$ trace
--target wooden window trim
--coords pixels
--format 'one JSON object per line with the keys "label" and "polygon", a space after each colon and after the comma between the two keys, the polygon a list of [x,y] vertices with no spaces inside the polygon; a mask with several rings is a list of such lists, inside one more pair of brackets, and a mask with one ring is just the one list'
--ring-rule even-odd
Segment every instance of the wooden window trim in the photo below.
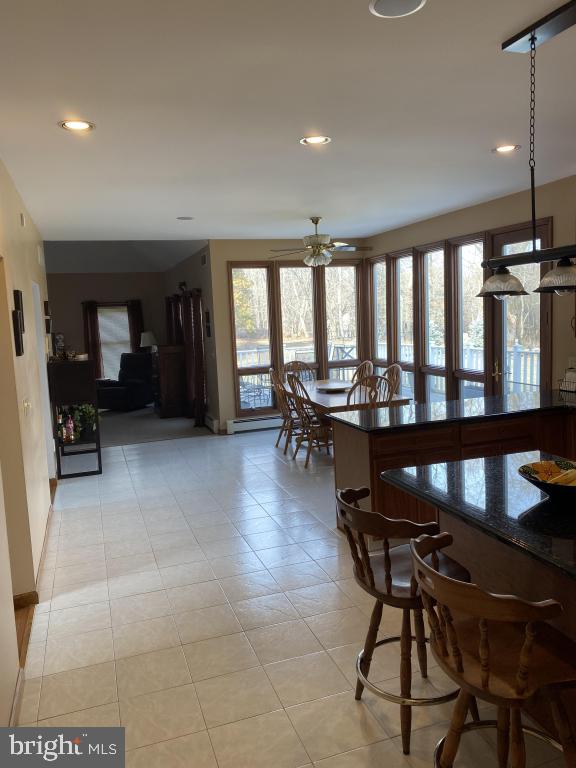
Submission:
{"label": "wooden window trim", "polygon": [[[501,244],[531,238],[531,222],[525,222],[504,227],[481,231],[373,256],[366,260],[367,300],[365,304],[369,326],[366,332],[366,338],[371,358],[376,366],[385,367],[392,362],[399,362],[405,371],[413,373],[415,397],[420,402],[425,402],[426,394],[425,377],[430,375],[446,377],[446,399],[459,399],[460,381],[483,383],[486,396],[493,393],[491,370],[488,362],[493,359],[496,335],[499,331],[495,300],[484,300],[484,328],[485,372],[480,372],[460,367],[459,348],[459,269],[457,255],[460,246],[479,242],[483,243],[483,259],[487,261]],[[446,364],[444,368],[428,365],[425,360],[426,348],[424,263],[424,254],[440,249],[444,250],[446,353]],[[413,257],[414,363],[399,360],[398,319],[398,279],[397,260],[409,256]],[[375,295],[374,264],[386,262],[386,299],[388,360],[377,357],[375,319]],[[541,297],[541,388],[552,388],[552,350],[553,328],[552,297],[543,293]],[[538,219],[537,225],[543,248],[553,246],[553,218]],[[542,264],[541,271],[542,276],[551,268],[551,264]],[[484,279],[490,276],[491,270],[484,269]]]}

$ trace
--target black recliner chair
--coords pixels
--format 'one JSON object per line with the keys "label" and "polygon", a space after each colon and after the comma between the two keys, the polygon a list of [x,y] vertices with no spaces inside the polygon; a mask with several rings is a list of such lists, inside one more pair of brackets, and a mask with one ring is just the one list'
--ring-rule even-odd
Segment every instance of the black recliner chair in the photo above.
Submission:
{"label": "black recliner chair", "polygon": [[143,408],[151,403],[154,399],[152,381],[152,355],[146,351],[136,353],[125,353],[121,355],[120,369],[117,381],[109,379],[100,379],[97,384],[97,396],[99,409],[105,409],[117,411],[129,411]]}

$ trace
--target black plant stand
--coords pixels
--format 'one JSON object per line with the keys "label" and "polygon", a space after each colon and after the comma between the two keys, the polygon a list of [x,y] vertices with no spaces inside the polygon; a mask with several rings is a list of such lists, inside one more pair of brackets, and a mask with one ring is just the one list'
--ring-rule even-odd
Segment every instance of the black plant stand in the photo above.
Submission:
{"label": "black plant stand", "polygon": [[[100,433],[94,365],[92,360],[80,361],[52,361],[48,363],[48,374],[51,404],[53,431],[56,447],[57,475],[60,479],[102,474]],[[92,405],[95,412],[95,426],[93,437],[73,443],[64,443],[58,431],[58,419],[59,415],[81,405]],[[68,458],[95,453],[98,469],[75,472],[62,473],[62,457]]]}

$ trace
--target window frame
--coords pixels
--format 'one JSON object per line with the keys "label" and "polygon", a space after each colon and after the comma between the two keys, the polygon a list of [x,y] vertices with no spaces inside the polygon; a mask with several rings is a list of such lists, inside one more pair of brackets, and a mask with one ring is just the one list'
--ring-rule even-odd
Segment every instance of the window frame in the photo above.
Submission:
{"label": "window frame", "polygon": [[[278,414],[273,395],[273,406],[251,409],[242,409],[240,395],[240,377],[246,375],[268,374],[270,366],[279,371],[284,365],[281,296],[280,269],[287,267],[294,267],[312,270],[315,363],[311,365],[319,379],[329,378],[330,371],[349,367],[355,367],[364,359],[369,356],[366,341],[366,325],[362,310],[365,305],[367,290],[366,282],[364,278],[364,263],[361,258],[343,259],[337,258],[331,265],[313,268],[305,266],[301,260],[284,260],[272,262],[260,261],[227,261],[228,274],[229,306],[232,347],[232,359],[236,413],[237,417],[253,416],[257,414],[265,416]],[[234,306],[233,273],[234,269],[250,269],[253,268],[266,269],[267,278],[267,297],[270,349],[270,365],[239,368],[237,362],[236,328]],[[357,342],[358,357],[352,360],[328,361],[325,270],[334,266],[355,266],[356,316]]]}
{"label": "window frame", "polygon": [[[483,299],[485,371],[481,372],[463,368],[460,359],[460,323],[459,268],[458,249],[464,245],[481,242],[483,246],[483,261],[487,260],[505,244],[531,239],[531,226],[528,222],[482,231],[372,256],[366,260],[367,268],[367,309],[369,352],[375,366],[384,367],[396,362],[406,371],[414,374],[414,397],[417,402],[427,402],[427,376],[444,377],[446,382],[446,400],[459,400],[461,381],[483,384],[485,396],[498,393],[493,383],[492,370],[496,346],[496,336],[502,329],[497,316],[503,305],[494,299]],[[442,249],[444,253],[445,367],[432,365],[426,362],[428,330],[426,326],[425,254]],[[413,258],[413,279],[414,363],[399,360],[398,319],[398,259],[409,256]],[[551,389],[552,382],[552,297],[544,293],[541,297],[541,363],[540,385],[542,389]],[[387,360],[378,357],[375,312],[375,287],[374,264],[386,263]],[[552,247],[552,218],[548,217],[537,221],[538,235],[542,241],[542,247]],[[541,275],[545,274],[552,266],[546,263],[541,265]],[[491,269],[484,269],[484,280],[491,275]]]}
{"label": "window frame", "polygon": [[98,330],[100,338],[99,342],[102,371],[102,375],[105,375],[104,367],[103,346],[107,344],[107,342],[102,342],[100,331],[100,323],[99,310],[102,309],[123,308],[125,311],[127,316],[129,333],[128,340],[128,353],[132,352],[132,347],[130,333],[130,319],[128,307],[128,301],[96,301],[96,311],[98,322]]}
{"label": "window frame", "polygon": [[[270,367],[277,367],[278,351],[277,324],[273,321],[274,315],[274,307],[272,298],[274,289],[272,283],[274,278],[272,265],[261,261],[228,261],[229,300],[232,344],[234,381],[236,412],[237,416],[247,416],[257,414],[270,415],[277,412],[272,394],[272,406],[261,408],[245,409],[241,408],[240,385],[241,376],[264,374],[268,376]],[[266,270],[267,284],[267,299],[270,357],[270,364],[265,366],[251,366],[243,368],[238,368],[237,359],[236,324],[234,306],[234,296],[233,275],[234,269],[255,269],[257,268]]]}

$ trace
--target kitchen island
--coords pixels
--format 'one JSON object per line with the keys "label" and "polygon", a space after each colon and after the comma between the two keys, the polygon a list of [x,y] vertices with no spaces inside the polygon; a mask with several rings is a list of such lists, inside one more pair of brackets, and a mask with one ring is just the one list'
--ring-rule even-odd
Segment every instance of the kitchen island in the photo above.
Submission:
{"label": "kitchen island", "polygon": [[534,391],[510,395],[352,411],[331,415],[334,433],[335,483],[337,488],[366,486],[370,488],[372,508],[390,517],[407,518],[419,523],[436,519],[436,509],[424,498],[402,493],[393,485],[381,482],[380,475],[384,470],[495,456],[521,451],[542,450],[567,458],[576,458],[576,396],[562,393]]}

